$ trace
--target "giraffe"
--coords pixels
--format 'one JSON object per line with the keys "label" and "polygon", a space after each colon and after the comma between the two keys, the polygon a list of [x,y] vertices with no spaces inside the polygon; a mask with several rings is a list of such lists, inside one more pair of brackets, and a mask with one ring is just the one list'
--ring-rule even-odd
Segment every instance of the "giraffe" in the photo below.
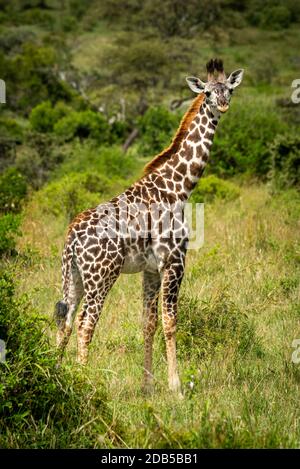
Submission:
{"label": "giraffe", "polygon": [[58,328],[57,341],[61,358],[70,336],[77,309],[83,297],[83,302],[77,321],[78,362],[85,365],[88,360],[88,349],[107,294],[120,274],[143,272],[143,318],[144,350],[144,375],[143,388],[146,392],[152,389],[152,356],[153,342],[158,320],[158,301],[160,290],[162,291],[162,319],[168,366],[168,382],[170,390],[181,393],[176,357],[176,342],[175,338],[178,294],[184,273],[186,252],[188,243],[188,229],[183,213],[186,202],[206,166],[215,131],[221,114],[228,110],[232,92],[242,81],[243,69],[236,70],[226,77],[221,60],[211,59],[207,64],[207,83],[195,77],[186,77],[189,87],[197,96],[184,116],[171,145],[147,163],[142,177],[120,195],[107,202],[79,214],[69,226],[62,257],[63,300],[56,304],[55,316]]}

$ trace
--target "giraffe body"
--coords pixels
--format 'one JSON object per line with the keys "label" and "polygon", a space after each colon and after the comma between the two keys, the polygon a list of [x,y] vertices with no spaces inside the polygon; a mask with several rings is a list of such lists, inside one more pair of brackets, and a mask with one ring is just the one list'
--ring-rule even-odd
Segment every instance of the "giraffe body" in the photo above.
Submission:
{"label": "giraffe body", "polygon": [[184,206],[189,196],[203,172],[207,162],[216,127],[222,110],[228,101],[229,85],[225,84],[218,66],[219,61],[210,61],[211,73],[216,69],[219,73],[219,82],[209,78],[207,91],[199,79],[188,79],[190,85],[195,92],[195,85],[199,86],[198,95],[184,119],[171,145],[147,165],[144,177],[109,202],[79,214],[69,227],[63,254],[63,300],[57,304],[56,313],[58,327],[57,342],[62,352],[67,344],[77,309],[83,297],[83,303],[77,320],[78,338],[78,361],[83,364],[88,360],[88,348],[106,296],[119,275],[143,272],[143,309],[145,350],[144,373],[144,389],[150,389],[152,378],[152,346],[158,319],[158,295],[162,289],[162,317],[168,363],[168,377],[170,389],[180,391],[180,384],[177,368],[175,339],[178,293],[184,273],[185,259],[188,241],[188,227],[184,217]]}

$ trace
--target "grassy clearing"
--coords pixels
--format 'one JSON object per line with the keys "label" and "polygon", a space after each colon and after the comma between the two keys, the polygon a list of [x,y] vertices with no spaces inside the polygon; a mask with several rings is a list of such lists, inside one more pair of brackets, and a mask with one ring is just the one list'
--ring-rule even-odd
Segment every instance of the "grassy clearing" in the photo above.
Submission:
{"label": "grassy clearing", "polygon": [[[122,276],[112,290],[107,300],[92,343],[90,361],[86,372],[88,378],[96,387],[104,385],[113,421],[121,422],[127,432],[114,444],[133,447],[298,447],[300,442],[299,411],[298,401],[300,377],[299,365],[291,363],[292,341],[299,336],[300,292],[299,196],[293,191],[271,196],[266,186],[250,185],[242,186],[240,198],[226,202],[217,201],[206,206],[205,221],[205,244],[201,250],[189,252],[184,282],[181,292],[178,333],[179,364],[185,397],[183,401],[176,400],[167,390],[163,334],[160,326],[155,341],[154,367],[155,373],[155,393],[145,400],[141,392],[143,349],[141,318],[141,279],[139,275]],[[42,214],[38,207],[32,206],[27,212],[23,227],[24,234],[20,248],[25,252],[31,246],[30,256],[18,259],[16,267],[20,291],[26,291],[41,314],[51,318],[54,303],[60,296],[60,256],[66,221]],[[66,357],[66,365],[76,372],[76,337],[73,333]],[[102,443],[97,436],[97,424],[88,439],[89,445],[99,447]],[[55,326],[49,328],[50,339],[54,344]]]}

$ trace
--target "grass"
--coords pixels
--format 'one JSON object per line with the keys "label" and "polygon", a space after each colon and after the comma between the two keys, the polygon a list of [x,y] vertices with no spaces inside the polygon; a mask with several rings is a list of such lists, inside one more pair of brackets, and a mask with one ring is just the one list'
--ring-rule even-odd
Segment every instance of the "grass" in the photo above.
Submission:
{"label": "grass", "polygon": [[[143,371],[143,346],[141,316],[141,275],[122,275],[108,297],[92,343],[89,364],[85,373],[95,387],[104,385],[113,421],[121,422],[127,433],[116,439],[116,446],[153,448],[158,447],[300,447],[299,401],[300,366],[291,362],[292,340],[299,338],[300,294],[299,196],[293,192],[271,196],[266,185],[247,184],[241,187],[241,196],[233,201],[223,202],[217,201],[205,207],[205,243],[202,249],[188,253],[186,272],[181,291],[178,332],[179,367],[184,391],[184,401],[177,400],[167,391],[165,354],[161,325],[156,335],[154,356],[155,394],[145,399],[140,391]],[[38,207],[31,206],[26,212],[23,229],[24,234],[19,247],[24,254],[15,264],[20,290],[28,293],[33,304],[43,316],[51,317],[54,303],[60,296],[60,256],[66,224],[65,220],[41,214]],[[65,359],[68,367],[76,372],[76,337],[73,333]],[[89,432],[89,444],[95,447],[102,446],[97,435]],[[49,329],[50,339],[54,344],[55,326]]]}

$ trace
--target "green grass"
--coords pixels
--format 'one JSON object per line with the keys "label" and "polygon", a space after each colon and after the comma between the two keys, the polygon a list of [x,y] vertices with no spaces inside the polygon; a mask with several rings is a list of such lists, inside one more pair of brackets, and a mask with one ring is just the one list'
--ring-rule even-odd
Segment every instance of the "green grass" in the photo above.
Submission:
{"label": "green grass", "polygon": [[[95,387],[104,385],[113,420],[121,422],[127,431],[115,444],[120,446],[154,448],[159,447],[300,447],[299,404],[300,367],[291,361],[293,339],[299,338],[300,292],[299,195],[293,192],[271,196],[266,186],[248,185],[241,187],[241,196],[233,201],[223,202],[219,200],[205,207],[205,243],[202,249],[188,253],[186,272],[181,292],[178,332],[179,367],[184,391],[184,400],[177,400],[168,392],[166,377],[166,363],[161,325],[156,335],[154,359],[155,393],[146,399],[141,392],[143,368],[143,348],[141,310],[141,275],[121,276],[108,297],[92,343],[89,364],[85,373]],[[54,303],[61,296],[60,275],[60,256],[66,224],[65,220],[42,214],[38,206],[33,203],[27,210],[23,227],[24,234],[19,247],[24,253],[30,247],[36,253],[19,259],[15,267],[20,291],[26,291],[41,315],[51,318]],[[73,334],[65,359],[68,367],[76,373],[76,335]],[[89,432],[88,443],[96,447],[102,446],[96,434]],[[49,332],[51,342],[55,341],[55,326]]]}

